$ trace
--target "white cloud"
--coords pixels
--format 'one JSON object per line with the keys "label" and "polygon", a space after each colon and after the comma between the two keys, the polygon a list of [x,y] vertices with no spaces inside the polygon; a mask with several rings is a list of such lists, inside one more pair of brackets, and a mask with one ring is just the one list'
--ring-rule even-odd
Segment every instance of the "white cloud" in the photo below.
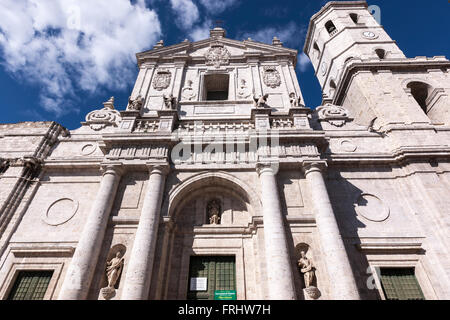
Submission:
{"label": "white cloud", "polygon": [[265,43],[271,44],[274,36],[278,38],[282,41],[284,46],[299,50],[300,50],[299,46],[301,45],[303,39],[306,32],[305,28],[297,26],[294,22],[291,22],[286,25],[282,26],[269,26],[262,29],[256,31],[246,32],[241,33],[238,37],[238,39],[246,39],[250,37],[253,40]]}
{"label": "white cloud", "polygon": [[170,0],[171,6],[176,15],[176,19],[175,21],[177,25],[181,28],[186,29],[190,29],[198,21],[199,17],[199,11],[196,5],[190,0]]}
{"label": "white cloud", "polygon": [[238,2],[238,0],[200,0],[200,2],[210,14],[219,14],[221,13]]}
{"label": "white cloud", "polygon": [[286,25],[282,26],[269,26],[259,30],[251,32],[244,32],[239,35],[237,39],[246,39],[250,37],[253,40],[265,43],[271,44],[274,36],[278,38],[282,41],[284,46],[298,50],[299,52],[297,59],[297,67],[300,72],[304,72],[310,64],[310,60],[302,51],[302,45],[306,32],[306,28],[303,26],[299,26],[293,22],[291,22]]}
{"label": "white cloud", "polygon": [[306,70],[311,64],[310,60],[305,53],[301,52],[303,53],[298,54],[297,61],[297,67],[300,72],[305,72]]}
{"label": "white cloud", "polygon": [[195,27],[190,33],[190,37],[193,41],[197,41],[209,38],[210,34],[210,31],[212,23],[211,20],[205,20],[203,24]]}
{"label": "white cloud", "polygon": [[0,51],[5,69],[27,81],[38,84],[41,89],[41,103],[45,109],[59,115],[65,113],[68,103],[80,89],[92,93],[100,86],[113,90],[124,89],[133,79],[135,64],[135,53],[148,48],[159,39],[161,29],[157,14],[152,10],[145,8],[145,0],[138,0],[133,4],[128,0],[1,0],[0,5]]}

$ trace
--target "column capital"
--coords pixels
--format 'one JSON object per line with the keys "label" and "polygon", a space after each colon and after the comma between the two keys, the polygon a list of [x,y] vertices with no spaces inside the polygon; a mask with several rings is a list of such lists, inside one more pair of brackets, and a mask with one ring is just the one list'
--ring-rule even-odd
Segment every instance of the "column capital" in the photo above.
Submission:
{"label": "column capital", "polygon": [[312,172],[316,171],[323,172],[326,170],[327,166],[327,165],[326,161],[307,161],[309,162],[305,162],[302,164],[302,168],[305,174],[306,175],[307,175]]}
{"label": "column capital", "polygon": [[117,176],[121,176],[124,172],[124,167],[122,163],[118,162],[119,163],[101,163],[100,166],[100,170],[103,176],[106,174],[112,174]]}
{"label": "column capital", "polygon": [[260,175],[263,173],[270,173],[274,175],[276,175],[277,172],[279,167],[279,163],[275,162],[269,162],[258,162],[256,165],[256,172]]}
{"label": "column capital", "polygon": [[147,162],[146,165],[150,175],[153,174],[167,175],[170,171],[170,165],[166,162]]}

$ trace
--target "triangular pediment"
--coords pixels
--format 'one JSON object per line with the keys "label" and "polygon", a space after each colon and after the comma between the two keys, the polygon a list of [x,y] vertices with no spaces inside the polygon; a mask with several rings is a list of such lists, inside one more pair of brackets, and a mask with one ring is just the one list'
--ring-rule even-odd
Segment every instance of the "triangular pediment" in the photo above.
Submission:
{"label": "triangular pediment", "polygon": [[261,55],[263,56],[284,55],[291,56],[295,59],[297,55],[297,50],[286,48],[279,45],[273,45],[255,41],[253,40],[246,40],[242,41],[221,37],[213,37],[193,42],[186,40],[180,43],[166,47],[162,46],[157,46],[150,50],[136,54],[139,64],[147,60],[158,60],[162,58],[165,60],[170,59],[175,59],[181,57],[196,59],[197,58],[203,58],[208,51],[209,50],[214,47],[221,47],[227,50],[230,55],[230,59],[237,58],[241,58],[247,55],[257,56]]}

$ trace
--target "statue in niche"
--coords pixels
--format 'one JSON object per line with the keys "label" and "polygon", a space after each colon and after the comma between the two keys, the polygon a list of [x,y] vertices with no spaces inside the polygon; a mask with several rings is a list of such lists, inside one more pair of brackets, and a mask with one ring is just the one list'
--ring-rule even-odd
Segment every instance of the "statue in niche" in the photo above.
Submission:
{"label": "statue in niche", "polygon": [[220,216],[220,204],[217,200],[213,200],[209,202],[207,206],[207,211],[209,219],[209,223],[212,224],[220,224],[221,217]]}
{"label": "statue in niche", "polygon": [[131,96],[130,95],[128,102],[129,104],[128,109],[131,110],[136,111],[140,111],[144,103],[144,98],[139,94],[133,101],[131,98]]}
{"label": "statue in niche", "polygon": [[301,273],[303,273],[304,277],[305,287],[307,288],[312,287],[315,279],[315,268],[311,260],[307,258],[305,252],[301,250],[300,256],[301,256],[299,260],[298,261],[298,265],[300,269]]}
{"label": "statue in niche", "polygon": [[264,94],[266,95],[263,95],[258,98],[257,99],[255,95],[253,95],[254,105],[257,108],[266,108],[267,106],[267,101],[269,94]]}
{"label": "statue in niche", "polygon": [[107,264],[106,271],[108,282],[108,287],[110,288],[114,288],[121,273],[123,268],[124,263],[124,259],[120,251],[118,251],[115,257],[110,260]]}
{"label": "statue in niche", "polygon": [[113,259],[107,261],[106,270],[106,274],[108,285],[100,290],[104,298],[108,300],[115,296],[116,292],[115,287],[120,276],[124,265],[124,259],[121,251],[118,251]]}
{"label": "statue in niche", "polygon": [[296,98],[295,93],[293,92],[291,92],[289,96],[290,97],[290,101],[291,107],[299,107],[301,104],[301,97]]}
{"label": "statue in niche", "polygon": [[189,101],[194,99],[196,95],[192,86],[193,82],[192,80],[187,80],[186,86],[182,89],[182,98]]}
{"label": "statue in niche", "polygon": [[164,103],[166,109],[169,110],[176,110],[176,99],[171,93],[169,96],[163,95]]}

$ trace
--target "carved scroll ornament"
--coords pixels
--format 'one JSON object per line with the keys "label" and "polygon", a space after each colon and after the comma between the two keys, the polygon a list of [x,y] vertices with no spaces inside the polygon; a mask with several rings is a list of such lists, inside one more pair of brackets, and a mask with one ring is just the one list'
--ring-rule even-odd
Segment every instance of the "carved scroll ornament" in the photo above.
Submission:
{"label": "carved scroll ornament", "polygon": [[114,97],[111,97],[108,101],[103,103],[104,108],[99,110],[95,110],[87,114],[86,118],[86,122],[90,127],[92,129],[97,131],[102,129],[108,126],[117,126],[121,118],[120,113],[114,109]]}

